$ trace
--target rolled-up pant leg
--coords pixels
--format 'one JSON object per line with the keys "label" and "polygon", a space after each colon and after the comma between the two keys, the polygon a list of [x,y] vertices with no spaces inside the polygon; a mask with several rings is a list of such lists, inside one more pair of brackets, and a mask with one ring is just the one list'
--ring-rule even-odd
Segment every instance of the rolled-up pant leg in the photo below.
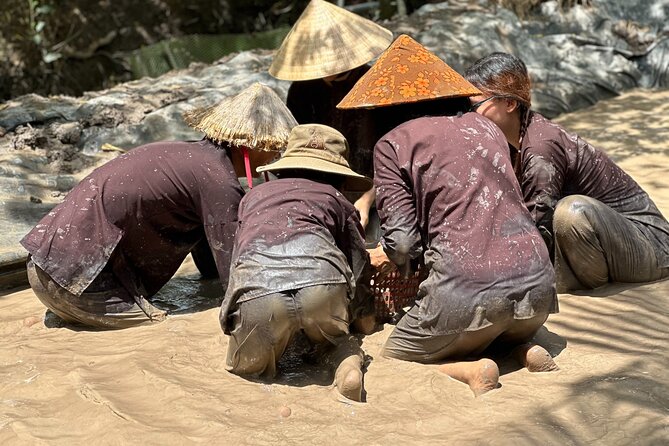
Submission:
{"label": "rolled-up pant leg", "polygon": [[574,195],[562,199],[558,204],[554,214],[553,223],[555,242],[555,263],[558,292],[564,292],[577,289],[592,289],[610,282],[622,282],[635,283],[652,281],[662,278],[665,273],[659,266],[653,245],[641,230],[632,222],[606,205],[595,199],[586,196]]}
{"label": "rolled-up pant leg", "polygon": [[64,321],[96,328],[115,329],[125,328],[149,322],[150,320],[134,301],[132,297],[113,277],[110,272],[103,270],[93,283],[78,297],[61,286],[30,259],[27,264],[27,272],[30,285],[38,299],[50,310]]}
{"label": "rolled-up pant leg", "polygon": [[261,376],[265,378],[275,377],[277,364],[297,330],[303,330],[307,337],[315,343],[337,343],[337,338],[348,333],[348,312],[347,285],[341,284],[306,287],[299,290],[283,292],[257,298],[239,303],[231,315],[231,329],[227,354],[227,368],[230,372],[241,375]]}

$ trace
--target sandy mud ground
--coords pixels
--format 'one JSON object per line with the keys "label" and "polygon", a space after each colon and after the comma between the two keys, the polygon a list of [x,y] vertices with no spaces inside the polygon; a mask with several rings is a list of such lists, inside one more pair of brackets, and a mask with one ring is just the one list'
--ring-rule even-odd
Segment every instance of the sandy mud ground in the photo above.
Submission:
{"label": "sandy mud ground", "polygon": [[[530,374],[510,360],[501,360],[501,387],[475,400],[468,387],[437,372],[434,367],[385,359],[377,354],[392,325],[364,339],[363,346],[371,358],[365,378],[367,403],[347,404],[334,400],[327,372],[307,363],[306,371],[286,360],[278,384],[255,383],[227,373],[223,367],[227,340],[218,327],[217,284],[199,282],[192,263],[187,262],[161,295],[162,303],[176,310],[176,314],[160,324],[112,332],[77,331],[65,328],[46,328],[41,320],[45,310],[30,290],[16,290],[0,294],[0,444],[60,445],[83,444],[359,444],[382,445],[394,444],[553,445],[669,445],[669,281],[637,286],[613,286],[585,295],[560,295],[561,313],[551,316],[537,338],[554,355],[561,371],[545,374]],[[606,150],[647,189],[665,215],[669,215],[669,92],[634,91],[558,120]]]}

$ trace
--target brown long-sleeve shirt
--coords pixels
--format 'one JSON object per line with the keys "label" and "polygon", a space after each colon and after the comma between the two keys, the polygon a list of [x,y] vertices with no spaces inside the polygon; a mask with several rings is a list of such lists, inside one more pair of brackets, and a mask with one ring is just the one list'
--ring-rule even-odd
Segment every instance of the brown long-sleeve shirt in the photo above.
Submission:
{"label": "brown long-sleeve shirt", "polygon": [[214,254],[221,280],[226,286],[237,215],[237,209],[242,192],[227,152],[209,140],[195,142],[160,142],[138,147],[96,169],[71,190],[67,197],[37,224],[20,242],[29,251],[34,262],[62,286],[75,294],[81,294],[107,264],[114,253],[115,259],[121,258],[121,270],[115,269],[116,274],[126,274],[141,285],[149,296],[155,294],[174,274],[190,250],[206,238]]}
{"label": "brown long-sleeve shirt", "polygon": [[578,194],[597,199],[636,224],[639,228],[654,244],[660,267],[669,267],[669,224],[648,195],[633,179],[610,159],[603,151],[592,146],[578,136],[569,132],[534,111],[521,145],[520,157],[520,170],[517,174],[521,185],[526,205],[537,225],[548,238],[549,245],[552,240],[552,217],[558,201],[566,196]]}
{"label": "brown long-sleeve shirt", "polygon": [[349,110],[337,109],[336,106],[351,89],[360,78],[370,69],[370,65],[364,65],[351,71],[346,79],[329,83],[322,79],[294,82],[290,86],[287,97],[287,106],[299,124],[317,123],[333,127],[342,133],[348,141],[350,149],[349,162],[352,169],[361,174],[371,177],[373,171],[372,150],[377,140],[381,135],[375,130],[373,112],[369,110]]}
{"label": "brown long-sleeve shirt", "polygon": [[370,276],[369,256],[365,248],[364,235],[356,209],[336,189],[329,185],[298,178],[276,179],[256,186],[241,201],[239,209],[239,226],[236,237],[230,273],[230,282],[222,305],[221,324],[224,330],[228,329],[227,316],[237,303],[283,291],[300,289],[309,286],[344,283],[348,285],[352,319],[373,312],[373,299],[368,288]]}
{"label": "brown long-sleeve shirt", "polygon": [[418,299],[422,328],[429,334],[446,334],[479,329],[506,317],[525,319],[543,312],[557,312],[557,304],[553,271],[546,248],[525,206],[511,165],[508,147],[502,133],[492,122],[475,113],[468,113],[460,117],[428,117],[416,119],[399,126],[380,139],[375,148],[375,184],[377,192],[377,203],[384,232],[382,242],[389,257],[405,271],[411,260],[423,256],[430,276],[421,284]]}

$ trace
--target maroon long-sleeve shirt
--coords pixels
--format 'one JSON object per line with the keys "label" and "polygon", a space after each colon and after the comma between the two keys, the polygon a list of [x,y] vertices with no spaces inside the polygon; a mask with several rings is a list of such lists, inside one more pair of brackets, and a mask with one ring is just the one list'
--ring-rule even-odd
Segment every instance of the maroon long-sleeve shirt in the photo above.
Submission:
{"label": "maroon long-sleeve shirt", "polygon": [[278,292],[299,289],[310,286],[330,284],[348,284],[351,319],[373,312],[373,298],[369,289],[370,269],[369,256],[365,248],[364,233],[357,212],[351,203],[332,186],[305,179],[294,178],[272,180],[254,187],[241,201],[239,209],[239,226],[236,237],[230,273],[230,282],[223,302],[220,320],[223,330],[228,330],[228,315],[236,304]]}
{"label": "maroon long-sleeve shirt", "polygon": [[62,286],[74,294],[81,294],[108,263],[113,253],[122,255],[124,272],[116,270],[117,275],[126,273],[134,280],[139,280],[148,296],[156,293],[173,275],[192,248],[206,238],[214,255],[221,280],[226,285],[237,217],[237,209],[243,193],[226,150],[206,139],[196,142],[160,142],[138,147],[98,168],[72,189],[63,202],[46,215],[20,242],[29,251],[34,262]]}
{"label": "maroon long-sleeve shirt", "polygon": [[468,113],[460,117],[428,117],[416,119],[399,126],[380,139],[375,148],[375,184],[377,191],[377,203],[384,232],[382,242],[389,257],[403,269],[422,255],[430,275],[420,286],[418,301],[422,329],[429,334],[447,334],[483,328],[506,317],[526,319],[541,313],[557,311],[554,275],[546,247],[525,206],[513,170],[506,140],[494,123],[475,113]]}
{"label": "maroon long-sleeve shirt", "polygon": [[618,166],[601,150],[594,147],[576,135],[571,133],[537,113],[533,112],[528,128],[521,145],[520,156],[520,170],[517,174],[522,188],[526,205],[537,225],[552,239],[552,217],[558,201],[566,196],[578,194],[597,199],[636,224],[639,228],[654,244],[660,267],[669,267],[669,224],[648,195],[631,177]]}
{"label": "maroon long-sleeve shirt", "polygon": [[346,79],[329,83],[322,79],[292,82],[287,97],[287,106],[290,110],[299,124],[317,123],[330,126],[340,131],[346,138],[350,146],[349,163],[353,170],[367,176],[371,176],[373,172],[372,150],[377,140],[380,136],[374,124],[373,110],[351,110],[337,109],[336,106],[366,72],[370,69],[370,65],[364,65],[350,71]]}

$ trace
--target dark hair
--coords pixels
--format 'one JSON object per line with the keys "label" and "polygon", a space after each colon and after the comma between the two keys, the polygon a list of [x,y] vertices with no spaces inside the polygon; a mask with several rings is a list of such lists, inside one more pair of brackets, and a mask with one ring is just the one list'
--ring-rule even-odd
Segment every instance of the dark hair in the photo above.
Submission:
{"label": "dark hair", "polygon": [[373,110],[375,123],[378,127],[378,134],[381,136],[403,123],[417,118],[429,116],[453,116],[466,111],[470,105],[467,98],[444,98],[440,99],[428,100],[405,104],[382,107]]}
{"label": "dark hair", "polygon": [[331,185],[337,190],[341,190],[346,180],[346,176],[337,174],[308,169],[282,169],[271,172],[279,179],[290,178],[300,178]]}
{"label": "dark hair", "polygon": [[495,52],[478,60],[465,71],[465,78],[482,92],[487,95],[505,97],[517,100],[519,104],[521,127],[520,135],[522,139],[529,123],[531,102],[531,80],[525,63],[518,57],[507,53]]}

